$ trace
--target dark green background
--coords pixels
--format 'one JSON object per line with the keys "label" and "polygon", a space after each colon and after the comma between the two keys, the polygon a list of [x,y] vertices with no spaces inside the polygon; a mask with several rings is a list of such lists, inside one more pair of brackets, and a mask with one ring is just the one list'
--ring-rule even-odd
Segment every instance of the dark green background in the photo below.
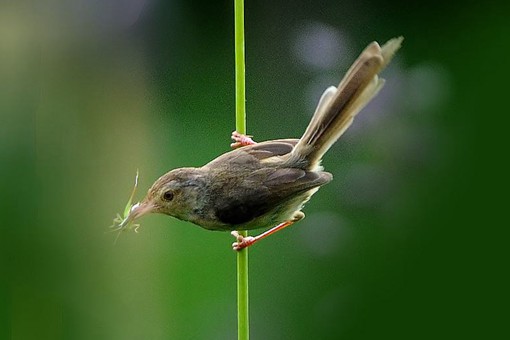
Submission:
{"label": "dark green background", "polygon": [[[251,335],[253,339],[497,339],[509,323],[504,278],[509,269],[502,218],[508,200],[502,175],[506,175],[508,95],[509,10],[505,2],[411,2],[410,1],[246,1],[246,29],[248,130],[258,140],[301,135],[323,87],[336,83],[357,54],[372,40],[384,41],[394,36],[405,35],[404,46],[385,74],[387,86],[328,154],[323,164],[336,180],[320,190],[305,209],[306,220],[254,246],[250,252]],[[139,233],[124,233],[114,246],[115,234],[105,232],[113,216],[124,207],[137,168],[141,175],[139,197],[164,171],[181,166],[200,166],[227,149],[234,123],[233,9],[231,1],[81,1],[4,1],[0,6],[0,214],[0,339],[234,339],[236,335],[235,255],[229,247],[233,239],[226,233],[213,233],[164,216],[145,216]],[[334,52],[339,58],[320,66]],[[302,62],[305,53],[312,55],[312,61]],[[324,36],[326,45],[312,46]]]}

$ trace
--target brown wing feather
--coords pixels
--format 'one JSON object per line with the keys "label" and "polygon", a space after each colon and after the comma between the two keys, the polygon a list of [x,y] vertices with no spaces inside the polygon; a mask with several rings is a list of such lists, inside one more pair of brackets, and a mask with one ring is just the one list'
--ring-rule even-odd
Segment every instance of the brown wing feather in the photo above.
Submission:
{"label": "brown wing feather", "polygon": [[236,225],[247,223],[258,217],[267,213],[304,192],[327,183],[332,179],[332,175],[326,172],[309,172],[300,169],[286,168],[265,168],[254,172],[245,178],[241,183],[237,183],[235,190],[230,191],[233,195],[218,195],[215,203],[216,211],[216,217],[222,222],[227,224]]}
{"label": "brown wing feather", "polygon": [[246,169],[252,171],[260,168],[259,162],[272,157],[290,154],[294,147],[299,141],[298,139],[282,139],[278,140],[262,142],[252,145],[242,147],[223,154],[207,164],[204,167],[209,169],[240,168]]}
{"label": "brown wing feather", "polygon": [[268,158],[275,156],[281,156],[290,153],[299,141],[298,139],[283,139],[279,140],[275,140],[271,141],[263,142],[250,146],[240,149],[240,150],[248,153],[256,157],[260,160]]}

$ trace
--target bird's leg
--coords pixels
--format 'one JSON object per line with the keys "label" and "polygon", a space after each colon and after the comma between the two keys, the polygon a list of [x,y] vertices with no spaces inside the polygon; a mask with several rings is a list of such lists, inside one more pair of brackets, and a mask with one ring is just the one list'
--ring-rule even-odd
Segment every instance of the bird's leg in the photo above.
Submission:
{"label": "bird's leg", "polygon": [[256,144],[256,142],[251,139],[252,136],[241,134],[236,131],[234,131],[231,137],[234,142],[230,146],[234,149],[244,146]]}
{"label": "bird's leg", "polygon": [[250,246],[256,242],[273,234],[280,230],[281,230],[287,227],[304,218],[305,214],[298,210],[295,214],[292,220],[286,221],[256,236],[248,236],[244,237],[236,231],[232,231],[231,234],[238,240],[232,244],[234,250],[238,251]]}

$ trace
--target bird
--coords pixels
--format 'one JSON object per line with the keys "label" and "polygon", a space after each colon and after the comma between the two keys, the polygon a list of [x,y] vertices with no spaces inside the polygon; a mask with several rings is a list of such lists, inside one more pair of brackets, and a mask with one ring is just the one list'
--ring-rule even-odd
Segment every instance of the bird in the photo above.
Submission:
{"label": "bird", "polygon": [[[241,250],[270,235],[304,218],[303,207],[320,187],[333,180],[333,175],[322,168],[321,162],[324,155],[352,123],[355,117],[384,85],[384,80],[378,76],[401,46],[403,37],[392,38],[381,47],[375,40],[365,48],[349,69],[337,87],[331,86],[325,90],[303,135],[298,139],[278,139],[256,143],[248,136],[233,131],[233,150],[223,154],[201,167],[187,167],[171,170],[155,181],[143,200],[131,206],[126,215],[116,227],[121,230],[142,216],[151,213],[165,214],[197,225],[208,230],[219,231],[230,231],[237,241],[232,244],[233,250]],[[271,228],[256,236],[244,236],[238,231]]]}

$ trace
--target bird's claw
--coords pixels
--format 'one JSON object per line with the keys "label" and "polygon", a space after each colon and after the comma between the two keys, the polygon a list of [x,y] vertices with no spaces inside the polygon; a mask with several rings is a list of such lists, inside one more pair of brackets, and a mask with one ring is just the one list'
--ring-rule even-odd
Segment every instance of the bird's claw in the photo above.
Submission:
{"label": "bird's claw", "polygon": [[251,245],[255,242],[255,237],[249,236],[244,236],[240,234],[236,231],[232,231],[230,234],[236,238],[237,242],[234,242],[232,245],[233,250],[238,251],[239,251]]}
{"label": "bird's claw", "polygon": [[252,136],[241,134],[236,131],[234,131],[231,137],[234,142],[234,143],[230,144],[233,149],[239,148],[245,146],[256,144],[256,142],[251,139]]}

